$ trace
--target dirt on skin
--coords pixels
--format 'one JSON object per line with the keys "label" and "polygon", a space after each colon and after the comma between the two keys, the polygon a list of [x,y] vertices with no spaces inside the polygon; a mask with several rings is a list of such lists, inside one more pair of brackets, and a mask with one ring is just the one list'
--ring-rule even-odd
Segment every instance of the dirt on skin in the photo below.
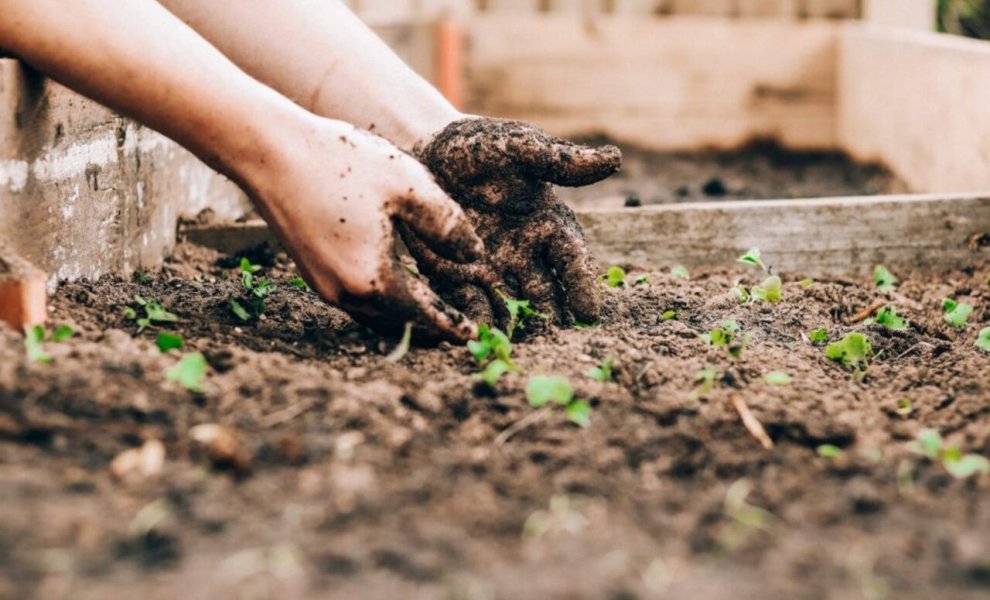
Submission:
{"label": "dirt on skin", "polygon": [[[738,304],[729,290],[739,279],[753,285],[763,278],[743,264],[683,280],[655,271],[646,284],[603,290],[603,322],[595,328],[536,331],[514,346],[514,359],[525,373],[506,375],[492,391],[472,379],[479,366],[464,347],[414,348],[396,365],[384,360],[393,347],[287,281],[295,274],[285,257],[252,256],[279,285],[259,321],[244,323],[232,314],[228,300],[241,294],[237,260],[185,245],[162,271],[139,277],[63,285],[53,299],[52,324],[70,323],[78,334],[66,342],[44,344],[52,364],[29,364],[19,335],[0,331],[0,598],[761,598],[985,598],[990,592],[990,474],[957,480],[939,463],[911,453],[906,444],[928,426],[965,451],[990,456],[990,356],[973,347],[979,329],[990,325],[990,264],[945,274],[897,273],[903,280],[896,293],[878,292],[870,281],[831,279],[803,287],[800,274],[786,277],[780,304]],[[564,374],[593,409],[590,428],[580,429],[555,410],[497,446],[498,435],[534,414],[523,393],[531,374]],[[160,330],[179,332],[209,363],[205,394],[190,393],[163,376],[179,359],[154,347]],[[855,329],[867,333],[878,356],[858,379],[804,337],[819,326],[835,338]],[[911,323],[904,332],[847,323],[848,317],[879,299],[889,300]],[[160,300],[180,321],[141,332],[123,313],[137,295]],[[697,337],[730,318],[753,338],[738,362]],[[164,466],[156,475],[154,458],[111,474],[111,460],[156,439],[165,446]],[[942,321],[940,302],[947,295],[975,306],[967,328],[955,330]],[[776,444],[768,451],[744,428],[731,398],[743,399]],[[191,438],[203,424],[219,424],[226,436],[212,456]],[[710,366],[725,374],[710,393],[695,395],[697,373]],[[583,374],[612,356],[616,380],[602,383]],[[789,373],[789,386],[770,386],[763,378],[770,371]],[[818,456],[825,443],[842,449],[838,458]]]}

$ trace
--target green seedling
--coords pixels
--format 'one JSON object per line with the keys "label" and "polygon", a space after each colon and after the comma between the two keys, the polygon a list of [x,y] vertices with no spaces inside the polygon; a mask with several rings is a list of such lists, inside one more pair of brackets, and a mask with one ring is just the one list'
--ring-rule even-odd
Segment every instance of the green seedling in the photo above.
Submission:
{"label": "green seedling", "polygon": [[816,451],[819,456],[825,458],[836,458],[842,455],[842,450],[838,447],[834,445],[830,444],[824,444],[817,447]]}
{"label": "green seedling", "polygon": [[829,339],[829,334],[825,328],[817,328],[809,331],[808,336],[809,340],[814,344],[818,345],[828,343]]}
{"label": "green seedling", "polygon": [[579,321],[574,321],[574,327],[578,329],[587,329],[596,328],[601,325],[600,320],[593,323],[587,323]]}
{"label": "green seedling", "polygon": [[735,359],[740,358],[750,340],[749,334],[742,334],[739,325],[735,321],[727,320],[720,327],[716,327],[708,333],[698,336],[704,341],[715,348],[725,348],[731,357]]}
{"label": "green seedling", "polygon": [[805,279],[797,283],[802,287],[805,288],[810,288],[814,286],[815,285],[815,281],[811,279]]}
{"label": "green seedling", "polygon": [[604,274],[599,277],[599,280],[605,283],[609,288],[616,288],[625,286],[626,272],[621,266],[611,266]]}
{"label": "green seedling", "polygon": [[738,259],[737,262],[760,267],[764,271],[768,270],[761,258],[761,253],[759,248],[752,248],[745,254]]}
{"label": "green seedling", "polygon": [[57,327],[52,333],[51,338],[52,342],[60,343],[72,338],[75,334],[74,330],[70,325],[64,324]]}
{"label": "green seedling", "polygon": [[614,359],[611,355],[610,357],[605,358],[601,366],[592,368],[586,371],[585,375],[592,379],[603,382],[607,382],[612,380],[614,376],[613,369]]}
{"label": "green seedling", "polygon": [[709,394],[714,390],[715,384],[723,375],[715,369],[710,367],[707,367],[699,372],[694,379],[697,386],[691,395],[692,399],[696,400]]}
{"label": "green seedling", "polygon": [[647,274],[643,274],[638,276],[635,280],[633,285],[636,286],[642,285],[650,283],[650,278]]}
{"label": "green seedling", "polygon": [[738,284],[733,288],[732,292],[738,303],[743,304],[747,303],[751,301],[752,297],[749,291],[742,284]]}
{"label": "green seedling", "polygon": [[524,329],[527,322],[532,318],[538,318],[545,319],[546,315],[532,309],[528,300],[517,300],[498,290],[498,295],[502,298],[510,318],[506,333],[510,339],[513,339],[517,330]]}
{"label": "green seedling", "polygon": [[397,346],[384,360],[388,363],[398,363],[404,358],[409,351],[411,345],[411,341],[413,326],[413,322],[407,322],[404,327],[404,332]]}
{"label": "green seedling", "polygon": [[971,305],[964,303],[960,303],[950,298],[944,298],[942,302],[942,306],[944,314],[944,320],[950,325],[957,328],[964,328],[970,315],[974,310]]}
{"label": "green seedling", "polygon": [[982,329],[978,336],[975,346],[980,350],[987,353],[990,353],[990,327]]}
{"label": "green seedling", "polygon": [[677,319],[678,315],[678,312],[674,310],[669,310],[664,312],[661,316],[661,321],[665,321],[664,322],[672,320]]}
{"label": "green seedling", "polygon": [[726,517],[730,519],[729,526],[721,534],[721,543],[730,549],[739,547],[755,533],[760,532],[774,536],[780,528],[780,521],[775,515],[764,509],[748,502],[748,498],[752,490],[751,484],[748,480],[740,479],[732,484],[726,492],[723,511]]}
{"label": "green seedling", "polygon": [[247,257],[241,259],[240,263],[242,287],[246,294],[243,298],[230,298],[230,306],[233,313],[242,321],[248,321],[258,317],[265,311],[265,298],[275,291],[277,287],[273,281],[264,277],[257,277],[257,273],[261,270],[261,266],[252,264]]}
{"label": "green seedling", "polygon": [[908,325],[907,320],[897,313],[896,309],[892,306],[885,306],[876,313],[875,322],[889,330],[896,331],[906,329]]}
{"label": "green seedling", "polygon": [[157,336],[156,343],[157,346],[162,353],[166,353],[172,350],[180,350],[184,347],[184,342],[181,335],[164,332],[159,332]]}
{"label": "green seedling", "polygon": [[508,336],[499,329],[482,324],[479,328],[479,337],[477,341],[472,340],[468,342],[467,347],[478,363],[486,366],[482,371],[473,375],[477,379],[483,381],[491,387],[495,386],[502,375],[511,371],[519,371],[511,359],[512,347]]}
{"label": "green seedling", "polygon": [[202,393],[204,390],[204,381],[206,376],[208,365],[204,356],[200,353],[191,353],[182,356],[176,364],[165,372],[165,376],[168,381],[174,382],[195,393]]}
{"label": "green seedling", "polygon": [[860,332],[851,332],[838,341],[828,345],[826,349],[826,356],[833,361],[841,362],[844,366],[858,371],[868,365],[868,361],[873,355],[872,346],[868,338]]}
{"label": "green seedling", "polygon": [[874,270],[873,276],[874,282],[877,288],[883,291],[891,291],[895,290],[899,279],[891,273],[884,265],[877,265]]}
{"label": "green seedling", "polygon": [[[136,321],[140,332],[156,323],[174,323],[179,321],[178,316],[164,309],[161,302],[155,299],[148,299],[138,295],[134,295],[134,300],[140,307],[138,310],[131,307],[125,307],[125,316],[129,319]],[[139,316],[139,311],[143,311],[145,316]]]}
{"label": "green seedling", "polygon": [[939,432],[933,429],[924,429],[918,433],[917,439],[908,445],[909,450],[935,461],[941,462],[944,468],[954,477],[964,479],[979,474],[990,474],[990,460],[980,455],[974,454],[963,454],[960,448],[953,446],[946,446]]}
{"label": "green seedling", "polygon": [[48,364],[52,362],[52,356],[45,351],[43,344],[47,340],[56,343],[61,343],[73,337],[75,333],[72,327],[66,324],[57,327],[49,336],[44,326],[40,325],[30,326],[24,326],[24,332],[25,336],[24,340],[25,350],[29,362],[41,364]]}
{"label": "green seedling", "polygon": [[533,376],[527,384],[526,391],[527,402],[534,408],[541,408],[551,403],[565,408],[565,413],[569,420],[582,427],[590,426],[590,405],[585,401],[575,399],[573,389],[569,381],[563,376]]}
{"label": "green seedling", "polygon": [[671,270],[671,275],[676,278],[686,280],[690,280],[691,276],[689,270],[685,267],[681,265],[676,265]]}
{"label": "green seedling", "polygon": [[769,303],[779,303],[782,299],[782,279],[778,276],[774,275],[767,278],[761,285],[752,287],[750,294],[753,301],[761,301]]}
{"label": "green seedling", "polygon": [[899,416],[906,417],[910,415],[913,411],[913,405],[910,399],[906,398],[901,398],[897,403],[896,412]]}
{"label": "green seedling", "polygon": [[308,292],[313,291],[309,285],[305,280],[297,276],[289,280],[288,285],[301,289]]}
{"label": "green seedling", "polygon": [[490,387],[494,388],[502,376],[507,373],[515,370],[514,366],[502,359],[494,359],[482,370],[474,375],[475,378],[484,382]]}
{"label": "green seedling", "polygon": [[792,382],[791,376],[784,372],[774,371],[765,375],[764,379],[767,384],[778,386],[789,386]]}

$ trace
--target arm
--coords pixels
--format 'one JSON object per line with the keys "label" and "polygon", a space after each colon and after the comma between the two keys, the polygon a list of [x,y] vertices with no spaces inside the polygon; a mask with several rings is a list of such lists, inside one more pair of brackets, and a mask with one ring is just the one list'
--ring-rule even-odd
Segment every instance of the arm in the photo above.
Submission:
{"label": "arm", "polygon": [[219,52],[153,0],[0,0],[0,37],[6,49],[65,84],[168,135],[244,187],[284,243],[315,290],[359,316],[390,317],[398,323],[414,321],[428,332],[460,340],[473,336],[473,325],[438,301],[425,284],[409,276],[398,263],[393,252],[395,220],[429,237],[443,253],[462,261],[478,258],[482,246],[460,208],[439,189],[423,166],[387,142],[344,123],[315,116],[240,71]]}

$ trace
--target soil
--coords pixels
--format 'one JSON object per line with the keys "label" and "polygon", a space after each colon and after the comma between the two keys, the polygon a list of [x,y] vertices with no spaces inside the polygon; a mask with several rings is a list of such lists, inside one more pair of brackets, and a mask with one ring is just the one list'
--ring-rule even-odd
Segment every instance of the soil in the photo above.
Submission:
{"label": "soil", "polygon": [[[764,199],[834,197],[905,193],[909,191],[906,185],[882,165],[856,162],[843,152],[803,151],[786,150],[773,142],[758,141],[736,151],[680,152],[659,153],[630,147],[622,147],[622,169],[619,174],[591,187],[561,189],[560,196],[572,204],[587,207],[615,207],[688,202]],[[609,140],[584,140],[591,145],[606,144]]]}
{"label": "soil", "polygon": [[[227,301],[238,293],[237,260],[185,245],[160,272],[63,285],[53,299],[52,323],[70,323],[78,334],[66,342],[46,344],[52,364],[28,364],[20,336],[0,329],[0,597],[23,598],[815,598],[985,598],[990,592],[990,475],[956,480],[939,464],[911,453],[906,444],[928,426],[968,452],[990,455],[990,357],[973,347],[978,329],[990,325],[990,264],[944,274],[904,273],[897,293],[881,293],[869,281],[834,279],[803,288],[800,274],[786,275],[782,303],[739,305],[728,291],[740,279],[756,284],[758,274],[743,265],[682,280],[654,271],[648,284],[604,290],[603,322],[593,329],[535,330],[514,346],[514,357],[525,372],[565,374],[594,408],[590,428],[578,428],[555,411],[523,428],[499,446],[498,436],[534,413],[523,398],[527,375],[509,374],[491,391],[471,378],[478,366],[464,347],[413,348],[398,364],[384,360],[395,344],[370,334],[308,292],[285,283],[295,274],[286,258],[259,251],[251,255],[279,285],[260,320],[244,324],[232,314]],[[201,351],[210,363],[205,394],[190,393],[163,376],[179,359],[154,347],[158,326],[142,332],[122,313],[135,295],[158,299],[181,320],[168,328],[184,335],[187,351]],[[803,334],[822,326],[834,337],[858,328],[868,334],[878,354],[861,379],[825,357]],[[849,316],[885,297],[911,320],[905,332],[847,323]],[[730,318],[753,337],[738,362],[697,337]],[[114,458],[151,440],[165,445],[162,472],[126,469]],[[976,306],[967,328],[952,330],[940,317],[940,300],[948,295]],[[776,444],[768,451],[744,427],[731,399],[743,399]],[[708,394],[694,395],[696,374],[708,365],[726,374]],[[205,451],[192,438],[204,423],[223,426],[221,440]],[[612,355],[617,379],[603,384],[583,375]],[[768,371],[788,372],[794,383],[778,388],[763,381]],[[817,455],[825,443],[842,449],[835,459]]]}

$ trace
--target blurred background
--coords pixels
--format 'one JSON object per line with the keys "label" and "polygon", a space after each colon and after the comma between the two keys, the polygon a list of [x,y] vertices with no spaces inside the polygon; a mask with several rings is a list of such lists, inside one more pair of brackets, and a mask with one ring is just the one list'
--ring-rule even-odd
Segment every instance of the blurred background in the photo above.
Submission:
{"label": "blurred background", "polygon": [[939,19],[938,24],[940,30],[949,33],[984,39],[990,39],[990,0],[938,0]]}

